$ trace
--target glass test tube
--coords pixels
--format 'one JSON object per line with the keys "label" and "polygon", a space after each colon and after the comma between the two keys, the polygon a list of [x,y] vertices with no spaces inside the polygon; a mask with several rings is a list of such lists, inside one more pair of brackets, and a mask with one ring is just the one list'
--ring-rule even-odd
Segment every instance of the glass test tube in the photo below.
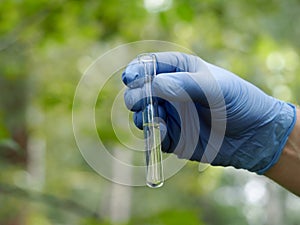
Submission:
{"label": "glass test tube", "polygon": [[162,186],[164,181],[163,174],[162,162],[161,141],[159,124],[158,117],[158,103],[156,98],[153,98],[152,89],[152,80],[156,73],[156,59],[154,54],[150,54],[146,53],[138,56],[139,63],[143,65],[145,75],[144,79],[144,108],[142,113],[143,115],[143,129],[145,142],[146,162],[147,167],[146,176],[146,182],[148,186],[154,188]]}

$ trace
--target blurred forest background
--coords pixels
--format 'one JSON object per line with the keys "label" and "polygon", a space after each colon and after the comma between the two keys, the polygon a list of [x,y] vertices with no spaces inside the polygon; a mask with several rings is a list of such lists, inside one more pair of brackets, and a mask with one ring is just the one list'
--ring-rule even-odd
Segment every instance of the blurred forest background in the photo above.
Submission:
{"label": "blurred forest background", "polygon": [[[284,100],[299,104],[300,98],[300,60],[300,2],[296,0],[255,0],[249,1],[197,0],[97,0],[78,1],[72,0],[0,0],[0,211],[0,225],[48,225],[52,224],[93,225],[112,224],[137,225],[183,225],[218,225],[222,224],[239,225],[269,224],[276,225],[293,225],[300,224],[300,202],[298,198],[263,177],[227,168],[210,168],[200,174],[197,163],[189,163],[178,173],[167,181],[163,188],[153,190],[146,187],[128,187],[112,183],[99,175],[88,166],[77,148],[72,129],[72,105],[75,89],[85,69],[99,56],[118,45],[134,41],[153,39],[173,42],[190,49],[204,59],[232,71],[263,89],[267,93]],[[106,100],[98,103],[97,108],[105,107],[106,101],[113,101],[111,97],[117,90],[112,88],[106,92]],[[116,140],[111,135],[111,128],[107,126],[107,135],[102,136],[112,143]]]}

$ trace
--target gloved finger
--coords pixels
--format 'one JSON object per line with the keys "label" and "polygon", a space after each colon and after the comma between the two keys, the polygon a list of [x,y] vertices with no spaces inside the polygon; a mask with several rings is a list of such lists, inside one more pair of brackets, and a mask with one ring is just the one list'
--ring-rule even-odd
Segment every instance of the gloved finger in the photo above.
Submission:
{"label": "gloved finger", "polygon": [[[143,88],[132,88],[134,89],[129,88],[125,90],[124,97],[124,101],[127,108],[132,111],[139,111],[143,109],[144,105],[143,96],[146,96]],[[153,93],[153,96],[155,99],[159,104],[163,104],[164,102],[164,100],[160,98],[154,96],[157,94]]]}
{"label": "gloved finger", "polygon": [[165,123],[167,126],[167,131],[165,136],[165,140],[163,140],[162,145],[162,149],[164,152],[169,153],[173,152],[176,148],[178,144],[179,138],[180,140],[181,130],[181,120],[177,110],[175,106],[178,103],[174,103],[166,102],[165,101],[164,108],[167,113]]}
{"label": "gloved finger", "polygon": [[[142,130],[143,128],[143,122],[142,111],[138,111],[133,114],[133,119],[134,123],[136,126],[138,128]],[[159,118],[157,118],[157,121],[162,124],[165,124],[166,119],[167,115],[165,110],[163,106],[159,105],[158,106],[158,114]]]}
{"label": "gloved finger", "polygon": [[132,111],[139,111],[143,109],[143,94],[144,96],[143,89],[141,88],[135,88],[133,89],[126,89],[125,93],[124,94],[124,101],[127,108]]}
{"label": "gloved finger", "polygon": [[[199,65],[202,61],[198,57],[178,52],[162,52],[158,53],[153,53],[156,58],[156,74],[162,73],[183,72],[181,71],[194,72],[199,69]],[[143,66],[138,61],[138,59],[134,59],[133,61],[129,63],[122,75],[122,79],[125,85],[131,88],[142,87],[144,82],[143,78],[144,76],[144,70]]]}
{"label": "gloved finger", "polygon": [[133,120],[136,127],[141,130],[143,129],[143,122],[142,111],[138,111],[134,113],[133,116]]}
{"label": "gloved finger", "polygon": [[144,74],[144,70],[143,65],[141,65],[138,61],[136,57],[134,60],[130,62],[122,74],[122,80],[125,85],[131,88],[135,88],[142,87],[144,83],[144,78],[143,80]]}
{"label": "gloved finger", "polygon": [[204,106],[212,106],[217,103],[224,99],[222,92],[218,83],[210,72],[206,71],[207,72],[188,73],[190,72],[167,73],[156,76],[152,83],[153,89],[157,96],[164,99],[168,101],[181,102],[187,102],[192,101],[201,103]]}
{"label": "gloved finger", "polygon": [[155,55],[157,63],[156,68],[156,73],[158,74],[163,73],[184,72],[195,72],[199,70],[199,66],[202,61],[199,57],[193,55],[187,54],[180,52],[159,52],[157,53],[152,53]]}

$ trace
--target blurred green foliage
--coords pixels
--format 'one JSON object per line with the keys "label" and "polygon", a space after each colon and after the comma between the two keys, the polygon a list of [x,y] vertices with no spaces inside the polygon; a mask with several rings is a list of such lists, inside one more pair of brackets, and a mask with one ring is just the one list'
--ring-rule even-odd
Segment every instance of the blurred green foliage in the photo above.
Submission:
{"label": "blurred green foliage", "polygon": [[[130,197],[130,215],[125,221],[115,222],[110,215],[110,202],[113,184],[96,174],[86,163],[77,149],[72,130],[72,107],[75,88],[82,74],[89,64],[99,56],[112,48],[124,43],[147,39],[155,39],[173,42],[190,49],[204,59],[233,71],[275,97],[298,104],[300,98],[299,53],[300,55],[299,28],[300,2],[296,0],[245,1],[235,0],[230,1],[214,0],[144,0],[77,1],[55,0],[2,0],[0,4],[0,166],[0,224],[24,224],[28,225],[69,224],[99,225],[110,224],[149,224],[153,225],[184,224],[208,224],[212,225],[227,224],[270,224],[272,214],[276,218],[276,213],[268,211],[270,205],[282,205],[278,224],[300,224],[300,219],[297,210],[300,206],[292,195],[279,188],[270,189],[266,180],[242,172],[234,173],[229,169],[224,172],[218,168],[211,168],[202,173],[198,173],[198,164],[190,163],[159,190],[150,190],[145,187],[129,188]],[[116,88],[113,84],[104,88],[96,103],[97,121],[105,121],[97,129],[103,141],[109,145],[115,145],[118,141],[111,126],[108,111],[115,96]],[[264,194],[259,201],[253,202],[247,194],[246,187],[252,179],[261,179],[270,194]],[[278,197],[279,203],[272,203]],[[114,78],[119,79],[119,73]]]}

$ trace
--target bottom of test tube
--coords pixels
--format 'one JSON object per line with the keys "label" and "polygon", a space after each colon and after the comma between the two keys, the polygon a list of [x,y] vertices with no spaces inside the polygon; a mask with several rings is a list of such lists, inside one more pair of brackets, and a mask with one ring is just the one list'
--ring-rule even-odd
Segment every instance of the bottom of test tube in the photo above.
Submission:
{"label": "bottom of test tube", "polygon": [[151,188],[158,188],[163,186],[163,182],[162,181],[157,183],[147,182],[147,186]]}

